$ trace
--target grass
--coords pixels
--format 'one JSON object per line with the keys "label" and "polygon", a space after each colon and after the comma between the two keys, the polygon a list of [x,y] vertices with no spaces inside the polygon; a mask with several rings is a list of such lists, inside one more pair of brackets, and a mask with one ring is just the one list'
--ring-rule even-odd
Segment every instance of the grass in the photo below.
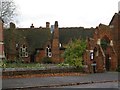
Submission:
{"label": "grass", "polygon": [[28,63],[30,64],[24,63],[5,63],[7,64],[3,64],[2,67],[3,68],[41,68],[43,66],[41,64],[37,63]]}
{"label": "grass", "polygon": [[[49,67],[51,66],[51,63],[50,66],[48,64],[46,65],[47,64],[35,63],[29,63],[15,62],[10,62],[4,61],[0,61],[0,68],[21,68],[34,69],[39,69],[43,68],[41,69]],[[61,64],[55,64],[54,66],[59,68],[64,67],[72,67],[68,65],[70,64],[59,63]]]}
{"label": "grass", "polygon": [[42,66],[38,63],[36,64],[30,63],[32,64],[19,63],[18,64],[14,63],[12,64],[7,64],[6,68],[11,68],[9,67],[14,68],[40,68]]}

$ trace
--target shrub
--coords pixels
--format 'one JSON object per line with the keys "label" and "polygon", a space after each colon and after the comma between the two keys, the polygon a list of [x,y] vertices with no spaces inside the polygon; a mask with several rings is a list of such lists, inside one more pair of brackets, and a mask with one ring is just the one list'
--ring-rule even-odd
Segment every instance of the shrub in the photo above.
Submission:
{"label": "shrub", "polygon": [[52,63],[52,59],[48,57],[43,57],[42,60],[43,65],[44,64],[48,64]]}
{"label": "shrub", "polygon": [[71,66],[75,66],[77,68],[81,68],[83,65],[83,58],[82,60],[83,53],[86,48],[86,42],[83,40],[76,39],[74,40],[69,44],[68,44],[67,48],[64,53],[63,56],[65,60],[65,63],[67,63]]}

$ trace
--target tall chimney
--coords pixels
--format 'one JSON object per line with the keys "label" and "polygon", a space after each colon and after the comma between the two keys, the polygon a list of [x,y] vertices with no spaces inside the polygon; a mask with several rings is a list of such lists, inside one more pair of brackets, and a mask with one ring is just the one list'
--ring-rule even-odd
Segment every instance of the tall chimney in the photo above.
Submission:
{"label": "tall chimney", "polygon": [[54,31],[52,45],[52,59],[54,63],[60,63],[60,57],[59,44],[59,36],[58,23],[59,22],[55,21],[54,28],[55,26]]}
{"label": "tall chimney", "polygon": [[54,24],[55,28],[58,28],[58,21],[55,21],[55,26]]}

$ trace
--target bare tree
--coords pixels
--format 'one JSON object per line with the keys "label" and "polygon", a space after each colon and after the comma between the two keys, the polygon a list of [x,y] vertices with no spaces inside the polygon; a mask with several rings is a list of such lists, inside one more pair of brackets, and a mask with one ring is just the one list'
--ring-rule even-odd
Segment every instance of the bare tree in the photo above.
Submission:
{"label": "bare tree", "polygon": [[14,0],[0,0],[1,6],[0,4],[1,8],[0,10],[1,14],[1,17],[3,20],[6,27],[12,20],[13,22],[13,17],[15,14],[16,7],[14,2],[12,1]]}

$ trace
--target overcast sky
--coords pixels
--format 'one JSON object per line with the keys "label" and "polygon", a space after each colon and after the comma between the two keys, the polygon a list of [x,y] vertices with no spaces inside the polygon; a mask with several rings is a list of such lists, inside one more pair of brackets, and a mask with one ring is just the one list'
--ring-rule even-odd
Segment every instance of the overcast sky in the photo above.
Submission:
{"label": "overcast sky", "polygon": [[50,22],[51,25],[53,25],[55,21],[58,21],[59,27],[81,27],[79,26],[88,27],[95,27],[99,25],[101,23],[108,25],[111,19],[114,14],[114,13],[118,12],[118,1],[120,0],[14,0],[17,6],[19,12],[17,20],[20,22],[16,23],[18,28],[19,27],[28,27],[33,23],[35,27],[41,27],[39,26],[45,27],[46,22]]}

